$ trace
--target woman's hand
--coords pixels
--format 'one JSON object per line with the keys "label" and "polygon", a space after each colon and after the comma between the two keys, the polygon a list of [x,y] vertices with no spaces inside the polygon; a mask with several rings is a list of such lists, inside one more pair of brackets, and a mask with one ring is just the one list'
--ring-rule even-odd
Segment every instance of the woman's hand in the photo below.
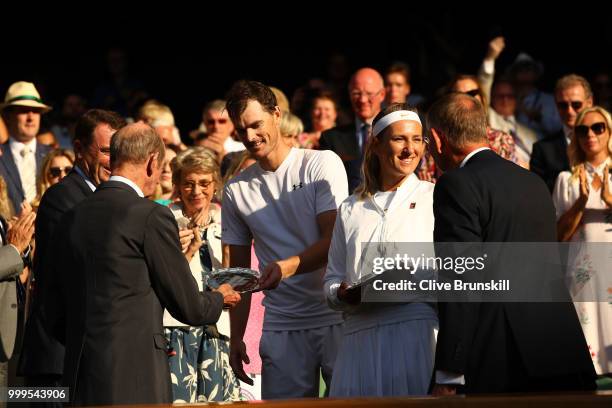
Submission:
{"label": "woman's hand", "polygon": [[206,206],[197,212],[192,218],[192,226],[195,227],[206,227],[209,222],[209,206]]}
{"label": "woman's hand", "polygon": [[185,256],[188,262],[190,262],[193,256],[198,253],[199,250],[203,244],[202,238],[198,227],[196,227],[191,230],[186,231],[190,231],[193,238],[189,244],[185,252]]}
{"label": "woman's hand", "polygon": [[337,291],[337,296],[339,300],[345,303],[352,305],[357,305],[361,303],[361,288],[348,288],[348,284],[343,281]]}
{"label": "woman's hand", "polygon": [[610,190],[610,176],[609,167],[607,164],[606,166],[603,173],[603,185],[601,191],[601,197],[608,207],[612,208],[612,193]]}

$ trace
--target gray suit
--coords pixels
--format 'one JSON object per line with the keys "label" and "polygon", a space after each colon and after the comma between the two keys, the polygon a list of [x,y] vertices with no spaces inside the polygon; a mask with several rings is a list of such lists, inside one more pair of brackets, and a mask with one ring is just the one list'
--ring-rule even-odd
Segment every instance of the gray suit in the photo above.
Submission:
{"label": "gray suit", "polygon": [[12,355],[15,343],[18,315],[16,292],[16,283],[15,278],[23,269],[23,263],[20,255],[16,249],[9,245],[0,248],[0,388],[7,386],[7,379],[8,361]]}

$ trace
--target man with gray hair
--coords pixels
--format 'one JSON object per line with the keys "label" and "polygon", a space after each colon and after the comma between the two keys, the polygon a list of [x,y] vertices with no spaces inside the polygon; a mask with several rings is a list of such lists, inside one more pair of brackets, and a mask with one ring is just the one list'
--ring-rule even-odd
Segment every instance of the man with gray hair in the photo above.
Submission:
{"label": "man with gray hair", "polygon": [[197,251],[202,241],[194,240],[186,255],[181,249],[177,224],[169,209],[145,198],[153,193],[160,177],[165,150],[163,143],[153,128],[140,122],[125,127],[116,132],[111,139],[111,178],[61,219],[63,229],[54,240],[62,259],[53,269],[58,287],[48,309],[53,317],[50,322],[60,337],[64,330],[66,351],[63,383],[70,388],[71,401],[77,405],[102,405],[171,403],[172,397],[166,342],[162,325],[163,310],[167,309],[175,318],[195,327],[215,323],[220,315],[224,304],[235,305],[241,297],[228,285],[221,285],[216,291],[200,293],[190,271],[187,256]]}
{"label": "man with gray hair", "polygon": [[241,142],[234,140],[233,136],[234,130],[234,126],[229,117],[226,107],[226,101],[222,100],[214,100],[205,106],[203,112],[203,124],[206,128],[206,132],[197,134],[196,144],[210,149],[217,153],[219,160],[222,160],[224,156],[228,154],[245,150],[245,146]]}
{"label": "man with gray hair", "polygon": [[[594,389],[595,373],[574,307],[571,302],[527,303],[512,302],[480,303],[474,302],[439,302],[439,325],[435,362],[434,395],[451,395],[457,393],[499,393]],[[437,164],[445,173],[439,178],[434,191],[434,242],[470,243],[505,242],[555,242],[557,238],[555,210],[545,185],[537,176],[498,156],[488,147],[486,114],[480,103],[472,96],[454,93],[444,96],[434,103],[427,114],[427,125],[431,138],[429,149]],[[489,279],[496,268],[487,268],[484,279]]]}
{"label": "man with gray hair", "polygon": [[583,110],[593,105],[592,91],[589,83],[583,76],[571,74],[560,78],[557,82],[554,95],[559,115],[563,124],[562,130],[539,141],[534,144],[530,162],[530,169],[545,181],[552,193],[558,173],[569,169],[569,162],[567,151],[577,116]]}

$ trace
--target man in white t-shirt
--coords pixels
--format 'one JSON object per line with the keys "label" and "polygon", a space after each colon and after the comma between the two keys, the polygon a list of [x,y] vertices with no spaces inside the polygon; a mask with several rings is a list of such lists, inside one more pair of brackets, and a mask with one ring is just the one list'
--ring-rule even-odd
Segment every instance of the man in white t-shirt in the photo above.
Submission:
{"label": "man in white t-shirt", "polygon": [[[227,109],[241,140],[257,162],[228,183],[224,191],[222,217],[223,232],[222,241],[229,246],[229,266],[249,267],[252,240],[262,273],[260,284],[266,290],[264,303],[266,307],[260,349],[262,361],[262,399],[318,397],[319,371],[329,386],[341,332],[342,316],[328,307],[323,295],[323,275],[338,205],[348,196],[346,174],[340,158],[331,151],[302,150],[288,147],[280,136],[281,111],[271,90],[261,83],[252,81],[239,81],[231,89],[227,104]],[[241,363],[249,361],[242,340],[249,313],[250,296],[245,295],[242,302],[231,314],[231,346],[230,363],[241,381],[251,382]]]}

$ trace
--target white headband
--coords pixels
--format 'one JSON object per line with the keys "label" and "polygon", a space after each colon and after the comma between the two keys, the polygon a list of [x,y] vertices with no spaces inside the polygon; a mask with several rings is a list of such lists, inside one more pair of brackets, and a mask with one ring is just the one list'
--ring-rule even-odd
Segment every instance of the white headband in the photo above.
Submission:
{"label": "white headband", "polygon": [[412,111],[404,110],[395,111],[385,116],[377,122],[373,129],[372,137],[375,137],[387,127],[393,123],[397,122],[401,120],[411,120],[416,122],[422,125],[418,114]]}

